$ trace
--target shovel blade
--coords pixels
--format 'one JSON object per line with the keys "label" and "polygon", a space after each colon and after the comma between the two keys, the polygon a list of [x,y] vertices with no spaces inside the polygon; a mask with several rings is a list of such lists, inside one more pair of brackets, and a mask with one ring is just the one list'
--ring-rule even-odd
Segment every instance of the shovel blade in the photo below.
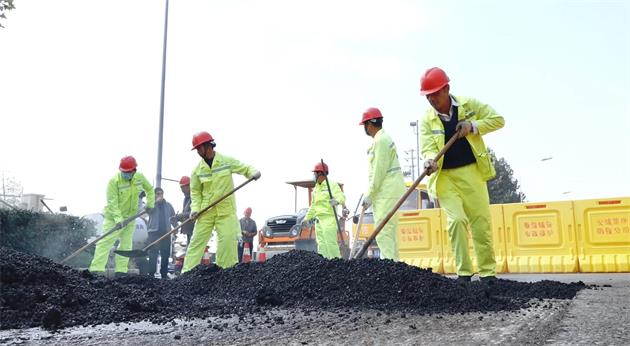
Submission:
{"label": "shovel blade", "polygon": [[137,249],[135,250],[115,250],[114,252],[119,255],[125,257],[133,258],[138,257],[144,257],[148,256],[148,252],[141,250]]}

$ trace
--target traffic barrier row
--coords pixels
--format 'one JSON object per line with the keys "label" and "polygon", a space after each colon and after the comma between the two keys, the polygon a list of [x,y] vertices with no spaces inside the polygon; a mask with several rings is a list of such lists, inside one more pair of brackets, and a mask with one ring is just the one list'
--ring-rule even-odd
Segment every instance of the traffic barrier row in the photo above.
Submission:
{"label": "traffic barrier row", "polygon": [[[493,241],[498,273],[565,272],[630,272],[630,197],[537,203],[522,203],[491,205]],[[454,257],[447,231],[445,213],[439,209],[399,212],[398,242],[400,260],[410,264],[425,268],[431,268],[438,273],[456,273]],[[476,259],[469,231],[468,235],[471,259],[476,263]]]}

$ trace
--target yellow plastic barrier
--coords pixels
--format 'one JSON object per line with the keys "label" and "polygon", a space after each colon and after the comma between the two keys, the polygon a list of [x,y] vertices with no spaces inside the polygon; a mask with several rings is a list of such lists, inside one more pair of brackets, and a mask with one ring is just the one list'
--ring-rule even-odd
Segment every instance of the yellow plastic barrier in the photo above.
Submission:
{"label": "yellow plastic barrier", "polygon": [[506,240],[507,258],[507,267],[509,272],[578,272],[577,250],[572,201],[562,202],[532,203],[504,204],[503,209]]}
{"label": "yellow plastic barrier", "polygon": [[577,231],[578,257],[580,271],[585,272],[630,272],[630,197],[613,199],[593,200],[574,201],[574,208]]}
{"label": "yellow plastic barrier", "polygon": [[432,268],[435,273],[443,273],[443,253],[441,243],[441,236],[440,209],[425,209],[427,210],[401,211],[397,230],[398,236],[399,260],[408,264],[424,268]]}
{"label": "yellow plastic barrier", "polygon": [[[491,205],[490,207],[492,222],[493,244],[495,254],[495,258],[497,266],[496,269],[497,273],[502,273],[507,272],[506,251],[504,223],[502,205]],[[456,273],[456,268],[455,261],[446,225],[446,214],[442,212],[442,244],[444,256],[444,273]],[[469,253],[472,261],[474,270],[478,271],[476,256],[474,250],[470,231],[468,234]]]}

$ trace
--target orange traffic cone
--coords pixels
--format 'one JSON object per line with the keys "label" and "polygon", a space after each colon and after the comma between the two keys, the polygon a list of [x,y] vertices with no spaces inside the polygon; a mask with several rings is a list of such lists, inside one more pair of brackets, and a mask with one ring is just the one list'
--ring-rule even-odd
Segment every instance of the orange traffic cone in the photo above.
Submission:
{"label": "orange traffic cone", "polygon": [[243,254],[242,259],[242,263],[247,263],[251,262],[251,257],[250,244],[248,243],[244,243]]}
{"label": "orange traffic cone", "polygon": [[210,263],[210,258],[209,247],[207,246],[206,245],[203,256],[202,257],[201,264],[204,265],[208,266]]}
{"label": "orange traffic cone", "polygon": [[266,260],[266,254],[263,249],[260,249],[259,247],[258,256],[258,262],[265,262]]}

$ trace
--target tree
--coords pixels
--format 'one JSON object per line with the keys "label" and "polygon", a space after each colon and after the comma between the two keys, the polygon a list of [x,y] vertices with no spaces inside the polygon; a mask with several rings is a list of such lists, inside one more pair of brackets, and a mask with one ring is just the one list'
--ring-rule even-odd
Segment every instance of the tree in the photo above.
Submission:
{"label": "tree", "polygon": [[[0,199],[5,202],[12,206],[17,207],[20,205],[21,200],[21,196],[23,192],[23,188],[20,182],[15,179],[11,177],[6,177],[2,171],[0,190]],[[4,205],[0,205],[0,208],[5,207],[7,204],[1,203]]]}
{"label": "tree", "polygon": [[[5,12],[11,10],[15,9],[15,7],[13,4],[14,0],[0,0],[0,19],[6,19],[6,17]],[[4,28],[4,27],[0,22],[0,28]]]}
{"label": "tree", "polygon": [[523,202],[526,197],[524,193],[520,191],[520,186],[517,179],[513,177],[514,172],[510,166],[504,158],[500,158],[498,159],[493,151],[489,150],[491,156],[493,161],[496,172],[496,177],[488,181],[487,185],[491,204],[512,203],[516,203]]}

